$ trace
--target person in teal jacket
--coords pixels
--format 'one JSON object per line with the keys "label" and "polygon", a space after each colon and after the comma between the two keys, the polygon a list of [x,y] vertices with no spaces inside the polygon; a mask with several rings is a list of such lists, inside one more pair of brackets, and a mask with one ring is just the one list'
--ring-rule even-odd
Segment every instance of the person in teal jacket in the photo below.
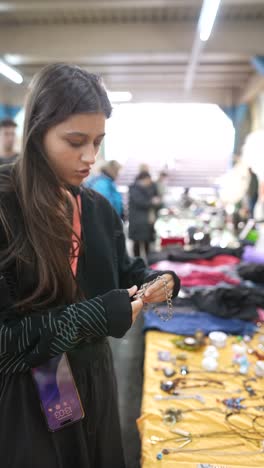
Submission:
{"label": "person in teal jacket", "polygon": [[90,188],[98,192],[106,198],[114,208],[121,218],[123,215],[123,204],[121,195],[117,189],[115,181],[118,175],[121,165],[115,160],[111,160],[106,162],[105,162],[101,169],[101,173],[85,181],[84,185],[86,188]]}

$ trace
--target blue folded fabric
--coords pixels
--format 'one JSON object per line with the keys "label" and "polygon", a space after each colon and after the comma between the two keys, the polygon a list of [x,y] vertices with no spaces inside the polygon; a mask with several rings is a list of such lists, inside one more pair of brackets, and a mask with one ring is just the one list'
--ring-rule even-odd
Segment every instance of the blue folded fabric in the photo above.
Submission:
{"label": "blue folded fabric", "polygon": [[[184,313],[174,313],[172,319],[166,322],[160,319],[154,311],[150,309],[144,315],[144,323],[143,330],[146,331],[155,329],[165,332],[181,335],[193,335],[198,330],[203,331],[206,335],[212,331],[222,331],[228,334],[237,335],[248,335],[252,336],[256,331],[257,327],[254,323],[238,319],[228,318],[222,318],[205,312],[191,311]],[[160,307],[160,310],[167,311]]]}

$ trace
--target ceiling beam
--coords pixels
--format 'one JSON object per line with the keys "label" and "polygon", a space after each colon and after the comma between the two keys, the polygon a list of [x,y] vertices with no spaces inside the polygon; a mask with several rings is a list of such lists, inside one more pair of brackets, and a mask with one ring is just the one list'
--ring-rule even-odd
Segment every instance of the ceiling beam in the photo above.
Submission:
{"label": "ceiling beam", "polygon": [[[136,82],[132,80],[123,80],[122,82],[118,82],[108,77],[103,77],[103,80],[107,88],[112,91],[129,91],[134,95],[135,90],[139,91],[148,89],[153,91],[158,95],[166,88],[167,91],[170,90],[174,91],[179,89],[183,94],[185,99],[191,99],[192,93],[186,94],[184,92],[183,85],[183,81],[172,80],[166,81],[162,80],[149,82],[148,81]],[[224,81],[216,80],[218,81],[208,81],[197,79],[195,84],[195,88],[212,89],[223,89],[230,90],[230,89],[239,91],[239,94],[246,87],[247,79],[239,83],[231,79]]]}
{"label": "ceiling beam", "polygon": [[83,0],[75,0],[74,3],[70,0],[67,1],[63,0],[58,0],[55,2],[51,0],[40,1],[26,0],[20,2],[12,0],[8,2],[0,2],[0,12],[37,12],[54,11],[52,10],[60,11],[60,10],[64,11],[76,9],[89,10],[102,10],[106,9],[110,10],[121,9],[123,10],[128,9],[147,9],[173,7],[200,6],[202,0],[124,0],[89,0],[91,1]]}
{"label": "ceiling beam", "polygon": [[[184,94],[181,87],[173,86],[160,86],[158,90],[156,86],[149,85],[148,83],[145,83],[140,86],[134,86],[131,90],[133,94],[133,102],[195,102],[214,103],[227,106],[232,105],[234,92],[231,88],[221,87],[196,86],[192,91],[192,94],[188,99]],[[3,103],[13,105],[23,105],[26,92],[26,86],[14,86],[9,81],[0,79],[0,101]],[[112,89],[120,90],[120,86],[116,87],[112,84]]]}
{"label": "ceiling beam", "polygon": [[250,5],[259,6],[264,5],[264,0],[222,0],[222,5],[228,5],[241,6],[245,5],[252,6]]}
{"label": "ceiling beam", "polygon": [[[175,57],[175,50],[177,56],[186,58],[191,49],[195,23],[181,23],[176,27],[172,24],[152,24],[88,25],[66,25],[58,26],[50,25],[20,26],[0,27],[0,55],[8,54],[23,55],[33,55],[40,58],[49,56],[50,61],[60,56],[60,60],[65,58],[69,60],[77,56],[85,57],[89,60],[97,56],[133,55],[145,54],[149,62],[152,57],[165,55]],[[244,57],[263,54],[263,22],[257,22],[253,21],[241,22],[230,21],[217,24],[212,36],[206,47],[206,53],[213,55],[222,54],[224,61],[229,54],[233,57],[237,55]]]}
{"label": "ceiling beam", "polygon": [[189,97],[186,97],[182,91],[182,89],[177,87],[171,88],[164,87],[158,91],[147,86],[142,89],[136,89],[136,88],[132,90],[133,98],[133,102],[167,102],[171,103],[175,102],[182,103],[190,102],[207,103],[211,103],[218,104],[224,106],[231,106],[233,103],[233,90],[226,88],[219,88],[197,87],[193,88],[192,93]]}
{"label": "ceiling beam", "polygon": [[200,0],[121,0],[90,0],[89,2],[84,0],[75,0],[73,5],[73,1],[57,0],[56,2],[47,0],[45,1],[19,1],[0,2],[0,12],[14,12],[12,11],[21,12],[42,12],[55,10],[57,11],[62,10],[64,11],[76,9],[91,10],[102,10],[106,9],[110,10],[121,9],[145,9],[150,8],[173,7],[191,6],[199,5]]}
{"label": "ceiling beam", "polygon": [[[91,65],[86,63],[78,62],[80,66],[87,68],[90,72],[102,74],[120,75],[124,74],[137,75],[146,75],[165,74],[172,75],[185,74],[187,65],[183,64],[175,65],[162,63],[159,65],[146,64],[142,65],[138,64],[130,64],[120,65],[112,64],[106,65],[102,63],[97,65]],[[242,65],[238,64],[231,65],[217,64],[213,64],[211,65],[208,64],[204,65],[200,65],[197,69],[197,74],[202,75],[218,74],[224,76],[231,74],[234,75],[244,75],[248,76],[252,71],[251,67],[247,64]],[[41,67],[45,65],[45,62],[36,64],[35,66],[29,62],[27,65],[20,66],[20,71],[29,74],[33,74]]]}
{"label": "ceiling beam", "polygon": [[[150,66],[159,65],[171,65],[176,66],[187,65],[189,56],[188,52],[182,53],[181,52],[161,53],[152,52],[146,53],[142,52],[132,53],[109,53],[93,55],[92,54],[80,55],[77,53],[72,57],[65,51],[59,55],[54,54],[49,56],[44,53],[30,54],[26,53],[22,54],[4,54],[4,58],[10,65],[17,66],[27,66],[38,67],[50,63],[51,60],[58,61],[64,61],[71,60],[72,63],[83,65],[99,67],[102,66],[127,66],[146,65]],[[205,53],[201,57],[199,66],[203,67],[208,66],[222,66],[250,67],[248,55],[227,53]]]}
{"label": "ceiling beam", "polygon": [[[166,64],[186,65],[188,58],[188,53],[159,53],[151,52],[147,54],[143,52],[131,53],[132,52],[122,53],[115,53],[107,51],[104,55],[97,54],[95,55],[90,53],[83,55],[74,54],[76,56],[69,56],[69,51],[64,51],[61,56],[53,55],[53,59],[56,61],[62,60],[63,61],[70,59],[72,63],[93,66],[99,66],[104,65],[108,66],[113,65],[127,65],[132,66],[136,64],[149,64],[153,65]],[[14,66],[33,65],[37,66],[50,63],[51,59],[51,55],[42,54],[4,54],[4,57],[7,62]]]}
{"label": "ceiling beam", "polygon": [[[179,82],[183,84],[184,73],[174,74],[167,74],[165,69],[163,73],[155,74],[132,74],[130,73],[117,75],[109,74],[102,73],[102,76],[112,81],[117,83],[128,82],[140,83],[144,82],[153,83]],[[221,82],[225,83],[233,81],[234,87],[239,82],[248,80],[248,74],[240,74],[239,76],[235,75],[232,72],[227,74],[215,73],[201,74],[197,74],[197,80],[202,81],[206,83],[211,82]]]}
{"label": "ceiling beam", "polygon": [[[86,10],[123,9],[148,9],[172,7],[174,8],[181,7],[195,7],[199,8],[202,4],[202,0],[121,0],[75,0],[73,3],[72,0],[58,0],[55,2],[52,0],[36,0],[12,1],[0,2],[0,12],[35,12],[58,11],[76,10],[79,9]],[[249,0],[222,0],[223,5],[250,5],[253,3]],[[264,5],[263,0],[254,0],[254,5]]]}

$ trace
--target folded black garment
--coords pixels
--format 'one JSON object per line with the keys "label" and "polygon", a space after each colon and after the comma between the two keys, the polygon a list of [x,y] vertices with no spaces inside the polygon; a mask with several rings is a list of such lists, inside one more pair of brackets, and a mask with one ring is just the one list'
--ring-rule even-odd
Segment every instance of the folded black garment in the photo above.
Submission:
{"label": "folded black garment", "polygon": [[181,247],[172,247],[163,250],[159,252],[150,252],[148,255],[148,263],[149,265],[165,260],[169,260],[179,262],[188,262],[193,260],[206,259],[210,259],[218,255],[231,255],[241,259],[243,252],[243,247],[231,248],[224,248],[218,247],[204,246],[202,247],[195,247],[190,250],[185,250]]}
{"label": "folded black garment", "polygon": [[254,320],[258,319],[258,315],[257,308],[264,308],[264,291],[259,288],[248,288],[244,286],[237,286],[235,287],[219,287],[207,289],[201,289],[197,291],[193,291],[184,298],[179,297],[174,301],[175,305],[180,305],[191,306],[197,310],[211,313],[211,314],[226,318],[236,318],[244,320]]}
{"label": "folded black garment", "polygon": [[158,252],[150,251],[147,257],[148,263],[148,265],[151,265],[164,260],[168,260],[168,256],[171,251],[171,250],[164,249],[164,250]]}
{"label": "folded black garment", "polygon": [[194,260],[206,259],[210,259],[218,255],[231,255],[241,259],[243,252],[243,247],[231,248],[225,248],[217,247],[205,246],[203,247],[196,247],[190,250],[185,250],[182,248],[175,248],[168,252],[168,260],[182,262],[186,261],[186,262]]}
{"label": "folded black garment", "polygon": [[258,284],[264,284],[264,264],[246,263],[245,264],[241,264],[237,269],[238,272],[240,276],[241,277],[246,280],[249,280]]}

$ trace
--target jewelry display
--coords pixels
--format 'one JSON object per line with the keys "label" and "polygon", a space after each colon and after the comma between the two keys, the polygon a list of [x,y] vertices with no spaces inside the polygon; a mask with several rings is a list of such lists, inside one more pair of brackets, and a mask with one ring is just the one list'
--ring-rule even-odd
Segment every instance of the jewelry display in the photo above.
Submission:
{"label": "jewelry display", "polygon": [[173,369],[169,368],[165,368],[164,367],[163,372],[166,377],[173,377],[176,373],[177,372]]}
{"label": "jewelry display", "polygon": [[200,369],[192,369],[188,368],[188,372],[186,373],[192,373],[190,374],[197,373],[201,374],[200,373],[204,374],[210,372],[210,374],[222,374],[226,375],[239,376],[241,375],[240,372],[236,371],[225,371],[220,369],[218,370],[208,371]]}
{"label": "jewelry display", "polygon": [[188,366],[181,366],[180,371],[181,375],[184,376],[188,374],[189,372]]}
{"label": "jewelry display", "polygon": [[164,438],[153,435],[148,439],[148,442],[152,445],[157,445],[157,444],[166,442],[173,441],[176,443],[184,441],[188,441],[190,442],[194,439],[199,438],[197,439],[204,438],[213,438],[221,436],[221,437],[226,436],[234,436],[234,431],[218,431],[210,433],[198,434],[192,434],[189,432],[178,429],[173,429],[175,430],[170,430],[170,433],[176,434],[176,435],[181,437],[170,437]]}
{"label": "jewelry display", "polygon": [[[192,453],[206,451],[210,452],[210,454],[212,453],[216,456],[248,456],[252,455],[263,454],[264,450],[263,445],[259,450],[255,450],[230,452],[217,451],[218,448],[219,450],[219,445],[217,448],[209,447],[211,448],[203,449],[189,449],[181,450],[183,449],[176,450],[178,449],[164,449],[156,455],[157,460],[162,460],[163,456],[163,455],[167,455],[171,453],[181,453],[179,452],[186,453]],[[223,449],[232,448],[237,446],[246,445],[245,444],[238,444],[231,444],[227,446],[222,446]]]}
{"label": "jewelry display", "polygon": [[176,363],[176,356],[172,356],[170,352],[168,351],[158,351],[157,356],[159,361],[166,362]]}
{"label": "jewelry display", "polygon": [[209,408],[205,408],[189,409],[184,410],[173,408],[169,408],[165,411],[161,410],[163,423],[166,425],[170,426],[174,425],[178,422],[179,422],[183,419],[183,415],[187,413],[196,412],[201,412],[214,411],[223,413],[223,411],[218,407],[207,407]]}
{"label": "jewelry display", "polygon": [[157,394],[158,395],[154,395],[153,399],[157,401],[168,400],[178,400],[193,399],[199,401],[199,402],[204,404],[205,402],[205,400],[203,396],[196,394],[190,394],[186,395],[179,392],[178,394],[165,396]]}
{"label": "jewelry display", "polygon": [[[233,436],[237,435],[241,437],[241,438],[257,442],[264,442],[264,435],[259,431],[255,430],[251,424],[251,431],[248,429],[244,429],[242,430],[234,424],[229,422],[229,427],[231,427],[231,431],[218,431],[206,433],[198,434],[193,434],[189,432],[178,429],[171,429],[169,433],[176,434],[176,437],[166,437],[164,438],[153,435],[147,441],[152,445],[162,444],[167,442],[174,441],[175,443],[188,441],[190,442],[195,439],[199,439],[203,438],[208,439]],[[237,416],[241,413],[229,413],[227,420],[232,416]],[[257,416],[247,415],[252,417],[252,422],[257,420]],[[251,434],[248,437],[247,433]],[[253,436],[260,436],[258,437],[251,437]]]}
{"label": "jewelry display", "polygon": [[[153,392],[152,398],[160,403],[155,403],[155,419],[142,421],[148,431],[152,429],[145,441],[150,444],[147,451],[152,452],[153,462],[155,458],[176,467],[188,462],[198,463],[204,453],[204,466],[220,466],[227,461],[232,465],[231,456],[237,457],[242,468],[243,464],[242,457],[252,457],[257,466],[264,466],[261,461],[264,453],[264,396],[263,381],[255,372],[257,359],[247,353],[249,347],[259,349],[254,338],[250,344],[244,337],[227,337],[225,347],[216,347],[210,343],[209,339],[199,332],[195,335],[170,337],[168,333],[162,337],[157,335],[157,343],[151,348],[153,363],[149,374],[151,381],[155,379],[156,390],[160,387],[160,394]],[[174,352],[172,344],[184,350],[185,363],[179,359],[181,351]],[[165,362],[155,362],[155,355],[159,348],[165,350],[159,352],[158,357]],[[192,399],[201,403],[184,403],[188,399]],[[260,376],[264,371],[259,365]]]}
{"label": "jewelry display", "polygon": [[[217,399],[217,401],[222,403],[230,409],[234,409],[236,412],[245,409],[254,409],[257,411],[264,411],[264,405],[247,406],[243,404],[242,406],[241,401],[248,400],[248,398],[229,398],[227,399],[221,400]],[[252,401],[251,397],[250,400]]]}
{"label": "jewelry display", "polygon": [[[167,455],[173,453],[180,453],[178,452],[191,453],[202,452],[207,451],[211,453],[215,451],[215,450],[219,450],[219,445],[217,446],[205,448],[195,449],[187,449],[183,450],[183,447],[189,443],[189,442],[184,443],[180,448],[169,448],[163,449],[161,453],[160,451],[157,455],[157,459],[161,460],[160,454],[165,455]],[[237,443],[235,444],[231,444],[222,446],[222,449],[227,449],[246,445],[242,443]],[[231,455],[233,454],[229,452],[223,453],[225,452],[221,451],[221,455]]]}
{"label": "jewelry display", "polygon": [[[219,393],[224,394],[229,394],[233,395],[237,393],[237,394],[241,394],[242,390],[240,388],[232,390],[227,390],[223,388],[214,390],[207,389],[205,386],[202,390],[203,394],[214,394],[219,395]],[[177,394],[188,394],[188,388],[184,388],[186,389],[177,389]]]}
{"label": "jewelry display", "polygon": [[226,346],[227,340],[227,334],[221,331],[214,331],[209,333],[208,337],[212,345],[213,345],[217,348],[222,348]]}
{"label": "jewelry display", "polygon": [[245,400],[245,398],[238,397],[240,398],[230,398],[222,400],[221,402],[229,408],[237,410],[246,409],[246,406],[241,404],[241,402]]}
{"label": "jewelry display", "polygon": [[[232,412],[225,415],[225,420],[228,426],[239,436],[249,440],[263,441],[264,437],[264,432],[256,428],[256,421],[261,418],[263,419],[262,415],[257,416],[246,412]],[[246,417],[251,422],[250,426],[246,427],[241,427],[241,421],[237,424],[230,418],[241,417],[241,416]]]}
{"label": "jewelry display", "polygon": [[[204,374],[208,373],[213,374],[219,374],[235,376],[241,376],[240,372],[236,371],[230,371],[218,370],[208,371],[200,369],[193,368],[191,369],[186,365],[182,365],[179,370],[181,375],[184,376],[188,374]],[[178,370],[174,369],[171,369],[163,367],[156,367],[158,366],[154,367],[153,368],[154,371],[163,371],[163,372],[165,376],[165,369],[167,369],[169,374],[169,372],[176,374]],[[245,381],[256,380],[256,379],[252,378],[254,379],[248,379]],[[168,360],[168,361],[172,361],[171,356]],[[176,364],[176,359],[179,359],[177,358],[179,357],[175,358],[175,366]]]}
{"label": "jewelry display", "polygon": [[255,373],[257,377],[264,377],[264,362],[262,360],[258,360],[255,365]]}
{"label": "jewelry display", "polygon": [[[187,379],[184,377],[178,377],[177,379],[165,381],[161,381],[160,386],[161,390],[162,390],[168,393],[174,394],[175,391],[177,394],[177,389],[187,388],[196,388],[205,387],[213,385],[219,386],[223,388],[224,387],[224,383],[218,380],[205,378],[197,378],[191,377]],[[192,382],[191,383],[191,385],[187,385],[188,382]]]}
{"label": "jewelry display", "polygon": [[199,330],[194,334],[196,335],[193,336],[181,337],[171,340],[174,345],[179,348],[182,349],[189,351],[195,351],[199,349],[203,346],[205,345],[205,337],[204,333]]}
{"label": "jewelry display", "polygon": [[252,381],[256,382],[256,378],[251,378],[247,379],[243,381],[243,385],[244,389],[248,392],[249,396],[256,396],[256,392],[252,387],[251,385],[248,385],[248,382]]}
{"label": "jewelry display", "polygon": [[[260,425],[260,427],[264,432],[264,422],[263,415],[258,415],[260,416],[255,416],[255,418],[253,420],[253,426],[257,424],[259,427]],[[263,423],[262,425],[259,421],[257,420],[262,419]]]}
{"label": "jewelry display", "polygon": [[249,348],[247,351],[247,353],[251,355],[255,355],[257,358],[257,359],[261,361],[262,360],[264,360],[264,354],[259,352],[258,350],[253,349]]}

